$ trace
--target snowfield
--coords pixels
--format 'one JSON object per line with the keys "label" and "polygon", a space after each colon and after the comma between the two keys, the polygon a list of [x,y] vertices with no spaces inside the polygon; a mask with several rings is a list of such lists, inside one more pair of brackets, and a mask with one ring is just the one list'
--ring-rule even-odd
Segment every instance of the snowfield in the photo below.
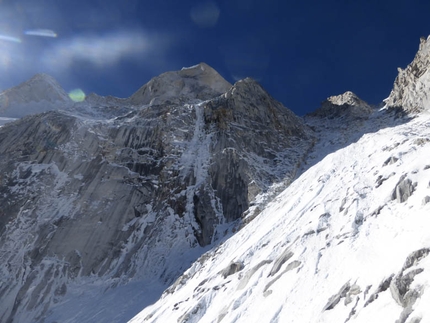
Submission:
{"label": "snowfield", "polygon": [[430,138],[430,115],[426,112],[413,119],[395,119],[382,112],[375,112],[370,119],[348,129],[344,120],[327,120],[316,130],[324,132],[323,138],[310,154],[316,164],[306,170],[265,208],[261,214],[228,240],[206,253],[169,288],[155,304],[146,308],[129,322],[143,322],[272,322],[430,322],[428,307],[430,303],[430,230]]}

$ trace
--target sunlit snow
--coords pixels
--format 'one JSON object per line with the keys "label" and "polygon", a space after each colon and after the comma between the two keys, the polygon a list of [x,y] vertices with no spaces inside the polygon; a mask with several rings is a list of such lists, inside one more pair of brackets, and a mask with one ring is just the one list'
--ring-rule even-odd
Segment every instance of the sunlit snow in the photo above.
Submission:
{"label": "sunlit snow", "polygon": [[[378,286],[390,277],[400,273],[408,256],[414,251],[430,247],[430,204],[425,203],[430,193],[430,161],[425,157],[430,155],[430,116],[426,114],[412,120],[392,119],[379,111],[372,118],[361,125],[361,133],[332,120],[320,126],[325,136],[312,153],[314,159],[323,159],[306,171],[268,205],[266,209],[248,225],[227,241],[205,254],[168,289],[157,303],[145,309],[129,322],[374,322],[395,322],[405,309],[394,301],[390,288],[378,292]],[[410,287],[421,291],[421,299],[414,304],[412,317],[422,318],[422,323],[430,319],[427,309],[430,302],[429,279],[430,257],[413,263],[412,269],[423,268],[424,272],[416,275]],[[403,174],[414,184],[413,194],[403,203],[393,198],[393,191]],[[242,263],[243,269],[224,278],[221,273],[233,263]],[[330,300],[339,293],[339,300],[330,305]],[[345,132],[330,132],[343,127]],[[334,150],[326,156],[330,149]]]}

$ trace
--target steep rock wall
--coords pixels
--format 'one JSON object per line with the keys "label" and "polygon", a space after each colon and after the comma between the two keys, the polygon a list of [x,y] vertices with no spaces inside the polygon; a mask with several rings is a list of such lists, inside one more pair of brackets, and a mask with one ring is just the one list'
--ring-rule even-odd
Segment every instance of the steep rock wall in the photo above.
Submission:
{"label": "steep rock wall", "polygon": [[296,116],[273,99],[254,81],[247,79],[236,84],[224,94],[209,100],[185,104],[167,102],[130,109],[121,117],[89,119],[59,112],[50,112],[25,118],[0,128],[1,205],[0,236],[0,275],[4,283],[0,287],[0,319],[5,322],[42,321],[53,306],[67,296],[69,286],[89,279],[94,283],[111,279],[117,284],[122,280],[155,279],[167,284],[189,265],[189,254],[223,236],[222,225],[240,219],[242,215],[256,200],[257,195],[266,191],[277,181],[292,178],[313,141],[312,131]]}

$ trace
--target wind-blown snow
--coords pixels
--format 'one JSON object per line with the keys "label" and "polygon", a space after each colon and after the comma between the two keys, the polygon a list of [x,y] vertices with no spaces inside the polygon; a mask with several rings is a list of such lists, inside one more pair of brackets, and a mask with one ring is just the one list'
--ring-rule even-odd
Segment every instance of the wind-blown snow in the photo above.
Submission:
{"label": "wind-blown snow", "polygon": [[[316,160],[321,159],[330,148],[335,150],[306,171],[268,205],[262,213],[229,240],[205,254],[166,291],[157,303],[145,309],[129,322],[385,322],[393,322],[402,317],[410,323],[415,318],[422,318],[422,322],[429,321],[428,305],[430,301],[430,257],[423,257],[408,265],[407,258],[414,251],[430,247],[430,203],[430,161],[425,157],[430,155],[430,116],[426,114],[411,120],[394,120],[379,112],[362,125],[360,137],[354,138],[357,129],[336,135],[326,131],[328,141],[321,141],[312,154]],[[416,291],[421,297],[402,307],[396,299],[395,279],[406,273],[415,274],[410,285],[410,292]],[[395,195],[395,187],[402,178],[409,178],[413,194],[403,202]],[[236,262],[242,269],[230,275],[222,274]],[[334,127],[332,121],[321,127]],[[342,126],[342,120],[334,126]]]}

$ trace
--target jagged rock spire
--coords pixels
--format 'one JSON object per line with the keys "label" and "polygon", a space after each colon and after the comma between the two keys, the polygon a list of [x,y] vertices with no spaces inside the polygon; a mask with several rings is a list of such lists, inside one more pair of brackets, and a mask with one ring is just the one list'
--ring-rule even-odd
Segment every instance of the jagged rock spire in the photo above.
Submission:
{"label": "jagged rock spire", "polygon": [[387,108],[401,108],[404,112],[413,114],[429,109],[429,99],[428,95],[430,88],[430,35],[429,37],[420,39],[419,49],[413,61],[404,69],[398,68],[398,75],[395,80],[393,88],[388,98],[384,100]]}

